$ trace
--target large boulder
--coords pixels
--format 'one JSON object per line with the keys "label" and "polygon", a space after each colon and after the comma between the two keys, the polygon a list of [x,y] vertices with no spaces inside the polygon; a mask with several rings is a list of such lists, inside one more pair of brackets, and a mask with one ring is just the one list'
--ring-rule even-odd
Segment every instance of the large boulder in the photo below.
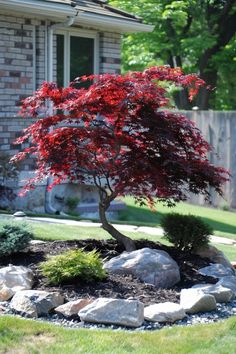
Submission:
{"label": "large boulder", "polygon": [[145,307],[144,312],[144,318],[149,321],[156,322],[175,322],[175,321],[183,319],[186,315],[186,314],[183,308],[178,304],[170,302],[167,302],[163,303],[155,304]]}
{"label": "large boulder", "polygon": [[219,285],[232,290],[234,293],[236,297],[236,277],[234,276],[227,276],[222,278],[215,284],[218,285]]}
{"label": "large boulder", "polygon": [[86,306],[92,303],[95,300],[89,299],[76,299],[78,300],[68,302],[59,306],[54,309],[55,312],[61,314],[66,317],[71,317],[77,315],[80,310]]}
{"label": "large boulder", "polygon": [[0,288],[5,287],[10,289],[15,293],[20,290],[28,290],[32,288],[34,280],[33,272],[28,268],[22,266],[18,266],[10,265],[9,266],[1,268],[0,271]]}
{"label": "large boulder", "polygon": [[64,298],[59,293],[55,292],[50,292],[38,290],[22,290],[24,291],[19,291],[15,294],[10,303],[10,308],[15,311],[21,313],[30,317],[37,317],[44,314],[47,314],[53,309],[64,303]]}
{"label": "large boulder", "polygon": [[171,258],[167,252],[159,250],[147,248],[143,248],[132,252],[124,252],[120,255],[113,258],[104,264],[104,268],[108,273],[117,274],[131,274],[135,276],[141,280],[146,283],[152,284],[158,288],[169,288],[173,286],[180,281],[180,275],[179,268],[176,262]]}
{"label": "large boulder", "polygon": [[235,296],[234,292],[230,289],[217,284],[211,285],[213,284],[197,284],[199,285],[194,285],[192,288],[202,291],[206,294],[209,294],[214,296],[217,303],[225,303],[229,302],[233,300]]}
{"label": "large boulder", "polygon": [[205,312],[212,311],[216,309],[216,301],[214,296],[209,294],[206,294],[202,291],[196,290],[198,289],[194,289],[190,288],[192,289],[182,289],[180,295],[180,304],[184,309],[186,312],[192,314],[200,312]]}
{"label": "large boulder", "polygon": [[129,300],[106,298],[99,298],[91,304],[83,308],[78,314],[82,321],[96,323],[111,324],[127,326],[132,327],[137,327],[141,326],[144,320],[144,305],[140,302],[136,300]]}
{"label": "large boulder", "polygon": [[203,246],[196,251],[195,253],[201,257],[203,258],[207,258],[214,263],[222,264],[224,267],[229,268],[233,268],[230,262],[224,254],[224,253],[215,247],[211,245],[205,245],[207,246]]}
{"label": "large boulder", "polygon": [[231,276],[235,274],[233,269],[228,267],[226,267],[221,264],[210,264],[212,265],[199,269],[198,271],[200,274],[217,278],[221,278],[227,276]]}

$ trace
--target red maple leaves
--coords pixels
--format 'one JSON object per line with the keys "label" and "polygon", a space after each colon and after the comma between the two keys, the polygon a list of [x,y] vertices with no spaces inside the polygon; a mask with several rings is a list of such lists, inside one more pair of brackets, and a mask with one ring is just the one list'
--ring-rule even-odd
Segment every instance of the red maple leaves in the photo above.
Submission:
{"label": "red maple leaves", "polygon": [[93,75],[75,80],[82,82],[91,80],[90,88],[75,89],[72,84],[69,88],[59,88],[53,83],[46,83],[32,96],[24,100],[21,115],[39,118],[31,126],[24,130],[24,136],[16,140],[18,144],[30,139],[31,147],[15,156],[13,160],[20,160],[28,154],[35,153],[37,158],[37,168],[35,178],[28,181],[25,190],[32,188],[40,180],[50,175],[54,177],[54,185],[66,180],[78,183],[92,183],[97,186],[102,200],[112,200],[118,195],[132,195],[140,202],[150,201],[151,206],[155,197],[170,203],[186,199],[188,192],[201,193],[208,197],[208,187],[214,187],[217,192],[221,194],[221,186],[228,178],[227,170],[211,165],[207,158],[210,147],[194,124],[184,116],[167,109],[171,108],[166,89],[158,83],[162,81],[189,88],[190,100],[204,83],[196,74],[184,75],[181,69],[162,66],[148,69],[141,73],[135,72],[124,75]]}

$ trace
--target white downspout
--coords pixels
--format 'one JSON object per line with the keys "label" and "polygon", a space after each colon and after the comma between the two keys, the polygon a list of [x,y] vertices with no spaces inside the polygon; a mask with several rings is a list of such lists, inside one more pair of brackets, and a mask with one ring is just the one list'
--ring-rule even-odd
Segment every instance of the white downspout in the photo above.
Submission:
{"label": "white downspout", "polygon": [[[54,77],[53,76],[53,34],[55,30],[72,26],[78,13],[78,11],[75,16],[73,16],[69,17],[67,21],[60,23],[56,23],[50,26],[48,26],[47,31],[46,37],[47,45],[47,54],[48,58],[47,63],[46,77],[46,81],[51,82],[53,82]],[[45,212],[49,214],[54,214],[58,211],[52,206],[52,196],[51,192],[47,190],[47,188],[52,182],[52,178],[48,176],[47,181],[47,186],[45,192]],[[48,112],[50,116],[53,112],[53,108],[51,104],[49,102],[49,107]]]}

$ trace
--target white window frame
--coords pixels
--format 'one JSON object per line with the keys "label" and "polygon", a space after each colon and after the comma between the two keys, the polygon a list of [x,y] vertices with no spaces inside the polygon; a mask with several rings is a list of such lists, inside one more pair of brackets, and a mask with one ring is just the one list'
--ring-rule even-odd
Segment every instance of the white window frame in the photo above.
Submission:
{"label": "white window frame", "polygon": [[64,87],[68,87],[68,86],[70,82],[70,48],[70,37],[72,36],[86,38],[90,38],[94,39],[94,60],[93,64],[94,70],[93,74],[99,74],[99,36],[98,32],[89,30],[73,29],[69,28],[67,29],[59,30],[55,32],[55,35],[63,35],[64,37],[64,74],[63,72],[64,80]]}

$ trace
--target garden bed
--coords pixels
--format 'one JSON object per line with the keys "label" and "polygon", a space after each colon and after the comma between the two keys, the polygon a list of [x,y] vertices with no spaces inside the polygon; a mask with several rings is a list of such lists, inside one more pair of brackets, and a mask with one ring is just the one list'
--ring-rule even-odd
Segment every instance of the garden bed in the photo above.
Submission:
{"label": "garden bed", "polygon": [[70,249],[83,248],[88,251],[95,249],[100,253],[102,258],[107,260],[118,255],[124,251],[122,247],[112,240],[94,240],[89,239],[80,241],[49,241],[30,245],[24,252],[20,252],[12,256],[0,259],[0,266],[5,266],[9,264],[27,266],[34,272],[36,281],[33,288],[36,289],[61,292],[68,301],[83,297],[84,298],[91,298],[106,297],[127,299],[129,298],[138,299],[146,305],[168,301],[179,303],[179,293],[182,288],[188,288],[195,284],[204,283],[216,283],[217,279],[210,277],[203,276],[197,273],[198,269],[209,265],[209,260],[184,252],[177,251],[175,248],[165,246],[157,242],[153,242],[145,240],[136,241],[136,245],[137,249],[147,247],[167,251],[180,267],[181,281],[174,287],[170,289],[157,289],[153,286],[142,282],[133,276],[129,275],[108,275],[105,280],[97,282],[87,283],[76,280],[65,285],[57,286],[51,286],[47,284],[47,279],[40,274],[38,266],[40,262],[46,260],[48,255],[58,255]]}

